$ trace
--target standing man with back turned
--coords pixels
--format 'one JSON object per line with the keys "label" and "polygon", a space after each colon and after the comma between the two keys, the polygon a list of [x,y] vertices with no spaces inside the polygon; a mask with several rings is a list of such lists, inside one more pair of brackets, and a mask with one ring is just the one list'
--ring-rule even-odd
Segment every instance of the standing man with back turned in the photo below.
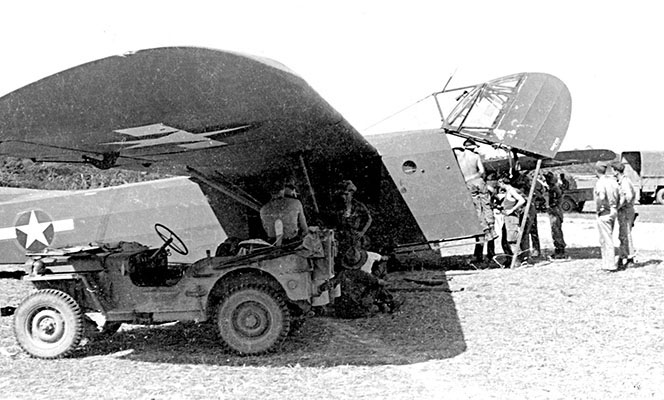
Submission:
{"label": "standing man with back turned", "polygon": [[547,171],[544,175],[548,188],[549,198],[547,212],[550,219],[551,231],[554,247],[554,253],[550,258],[557,259],[565,259],[566,257],[565,251],[566,245],[564,238],[562,227],[563,219],[563,212],[561,207],[562,195],[562,191],[554,175],[551,171]]}
{"label": "standing man with back turned", "polygon": [[594,200],[596,205],[597,219],[597,225],[599,233],[600,245],[602,260],[602,269],[608,270],[612,270],[614,266],[615,251],[613,241],[613,231],[618,212],[617,209],[619,198],[619,188],[616,180],[612,177],[606,175],[606,171],[608,166],[606,162],[598,161],[595,166],[596,172],[598,179],[595,185],[594,192]]}
{"label": "standing man with back turned", "polygon": [[619,269],[627,268],[628,265],[634,263],[635,251],[631,231],[634,223],[635,215],[634,205],[636,197],[636,192],[632,183],[628,177],[624,175],[625,165],[618,161],[615,161],[610,164],[614,171],[614,175],[618,183],[620,196],[618,206],[617,220],[618,222],[620,246],[619,247],[619,255],[616,266]]}
{"label": "standing man with back turned", "polygon": [[[495,247],[494,240],[497,236],[494,229],[495,221],[493,211],[490,205],[490,196],[484,178],[485,170],[480,155],[475,152],[478,146],[472,139],[466,139],[463,144],[463,150],[455,154],[467,186],[470,193],[482,228],[484,232],[484,239],[487,244],[487,258],[492,260],[495,254]],[[479,263],[483,261],[483,243],[476,244],[474,253],[475,261]]]}

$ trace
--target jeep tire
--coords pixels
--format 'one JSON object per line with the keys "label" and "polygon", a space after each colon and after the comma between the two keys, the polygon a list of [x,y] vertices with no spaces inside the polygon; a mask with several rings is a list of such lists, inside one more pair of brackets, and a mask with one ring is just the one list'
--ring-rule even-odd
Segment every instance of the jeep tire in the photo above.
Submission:
{"label": "jeep tire", "polygon": [[14,320],[14,330],[18,344],[28,353],[34,357],[48,359],[62,357],[70,353],[80,342],[83,332],[83,319],[81,309],[75,300],[65,292],[53,289],[42,289],[26,297],[17,308]]}
{"label": "jeep tire", "polygon": [[576,211],[577,207],[577,206],[574,201],[570,198],[566,196],[564,196],[560,204],[561,210],[566,213],[568,213]]}
{"label": "jeep tire", "polygon": [[274,350],[284,341],[290,329],[291,318],[289,310],[282,295],[273,288],[266,284],[244,284],[238,283],[230,288],[218,304],[216,315],[217,328],[223,345],[232,351],[241,355],[248,355],[266,353]]}

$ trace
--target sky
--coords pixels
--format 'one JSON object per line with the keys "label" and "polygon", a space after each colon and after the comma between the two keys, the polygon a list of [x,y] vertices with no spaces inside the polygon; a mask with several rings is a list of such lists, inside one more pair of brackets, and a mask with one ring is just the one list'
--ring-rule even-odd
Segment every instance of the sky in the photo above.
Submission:
{"label": "sky", "polygon": [[[371,133],[383,130],[437,128],[441,121],[428,95],[442,89],[452,76],[448,87],[462,87],[519,72],[544,72],[554,75],[567,84],[572,96],[572,118],[562,149],[607,148],[615,151],[640,150],[664,150],[664,137],[656,126],[662,112],[659,94],[664,92],[664,81],[658,76],[664,69],[661,41],[664,35],[660,9],[655,1],[620,2],[614,1],[443,1],[344,1],[324,2],[306,1],[109,1],[17,1],[5,3],[0,18],[3,55],[0,65],[0,96],[62,70],[104,57],[147,48],[187,45],[235,51],[278,60],[302,77],[361,133]],[[375,124],[405,108],[394,118]]]}

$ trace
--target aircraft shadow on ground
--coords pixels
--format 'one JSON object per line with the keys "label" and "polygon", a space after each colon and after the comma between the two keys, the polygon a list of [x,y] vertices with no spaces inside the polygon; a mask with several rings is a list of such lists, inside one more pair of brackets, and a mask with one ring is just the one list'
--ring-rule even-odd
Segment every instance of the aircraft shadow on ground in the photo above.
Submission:
{"label": "aircraft shadow on ground", "polygon": [[661,264],[663,260],[659,259],[639,259],[637,258],[634,263],[632,263],[621,269],[611,270],[608,272],[615,273],[621,273],[629,270],[647,267],[648,266]]}
{"label": "aircraft shadow on ground", "polygon": [[420,272],[434,278],[428,286],[401,279],[402,273],[391,274],[390,285],[393,293],[404,298],[405,302],[399,311],[393,314],[379,313],[367,318],[353,319],[341,319],[329,316],[309,318],[297,331],[292,332],[276,352],[259,356],[238,356],[223,348],[218,337],[215,324],[176,323],[153,327],[139,327],[131,326],[104,340],[91,341],[73,353],[72,357],[111,356],[117,352],[132,349],[124,358],[141,361],[186,364],[274,366],[292,366],[298,364],[303,366],[369,365],[406,364],[455,357],[467,349],[452,295],[443,269],[430,270]]}
{"label": "aircraft shadow on ground", "polygon": [[[446,269],[473,270],[491,268],[502,268],[500,264],[496,262],[487,262],[480,264],[468,262],[469,256],[465,255],[455,255],[445,257],[441,260],[446,264]],[[550,260],[552,261],[562,263],[569,261],[580,260],[595,260],[599,263],[601,259],[601,251],[599,247],[567,247],[566,252],[567,258],[560,260]],[[660,263],[663,260],[655,259],[644,259],[637,256],[635,263],[630,265],[629,268],[638,268]],[[548,261],[552,251],[545,250],[545,256],[534,259],[535,262]],[[500,262],[507,260],[509,256],[502,254],[498,254],[495,258]],[[615,254],[617,255],[619,250],[615,247]]]}
{"label": "aircraft shadow on ground", "polygon": [[[599,247],[583,247],[579,248],[568,248],[566,251],[570,259],[597,259],[598,263],[600,262],[601,258],[601,251]],[[641,268],[661,263],[663,261],[660,259],[648,258],[641,258],[637,256],[634,263],[629,265],[626,269],[630,269]],[[615,247],[615,254],[617,255],[619,250]]]}

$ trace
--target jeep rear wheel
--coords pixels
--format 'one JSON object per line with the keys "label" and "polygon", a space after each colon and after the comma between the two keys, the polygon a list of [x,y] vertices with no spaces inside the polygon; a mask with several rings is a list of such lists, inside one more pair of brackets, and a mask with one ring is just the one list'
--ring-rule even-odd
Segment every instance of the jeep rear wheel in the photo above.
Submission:
{"label": "jeep rear wheel", "polygon": [[217,321],[218,331],[224,345],[238,354],[245,355],[265,353],[274,350],[286,337],[290,328],[290,313],[282,295],[266,285],[239,285],[231,288],[218,306],[217,313]]}
{"label": "jeep rear wheel", "polygon": [[71,352],[79,343],[82,337],[83,329],[83,319],[81,309],[75,300],[65,292],[52,289],[44,289],[36,292],[27,297],[17,308],[14,321],[14,330],[18,343],[26,352],[35,357],[50,359],[64,356]]}

